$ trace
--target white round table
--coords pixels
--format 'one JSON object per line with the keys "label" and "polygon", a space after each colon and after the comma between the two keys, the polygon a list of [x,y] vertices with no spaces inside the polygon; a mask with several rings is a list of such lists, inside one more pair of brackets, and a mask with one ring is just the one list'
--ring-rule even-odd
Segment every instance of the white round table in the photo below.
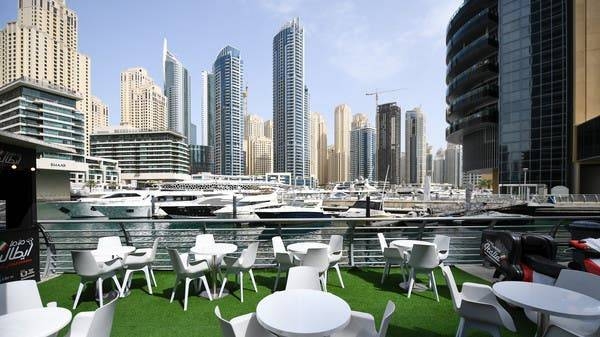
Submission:
{"label": "white round table", "polygon": [[0,337],[44,337],[52,335],[56,333],[66,326],[71,321],[72,315],[68,309],[57,307],[44,307],[42,308],[18,311],[4,315],[0,315]]}
{"label": "white round table", "polygon": [[425,245],[435,245],[431,242],[424,241],[418,240],[405,240],[401,239],[399,240],[395,240],[390,243],[391,246],[400,247],[405,248],[409,250],[416,244]]}
{"label": "white round table", "polygon": [[562,288],[543,284],[518,281],[502,281],[494,284],[492,288],[495,295],[505,301],[514,305],[530,310],[539,312],[537,326],[537,332],[536,336],[542,336],[547,324],[549,315],[580,319],[587,319],[600,318],[600,301],[586,295],[577,292]]}
{"label": "white round table", "polygon": [[93,251],[93,255],[97,261],[109,261],[117,257],[119,257],[124,260],[125,260],[128,255],[137,249],[133,246],[121,246],[113,250],[99,250],[97,249]]}
{"label": "white round table", "polygon": [[258,322],[266,329],[279,336],[294,337],[316,337],[329,336],[334,332],[345,327],[350,322],[351,312],[349,305],[342,299],[332,294],[315,290],[297,289],[276,292],[262,299],[257,305],[256,314]]}
{"label": "white round table", "polygon": [[329,245],[323,243],[315,242],[300,242],[298,243],[294,243],[287,246],[287,250],[297,254],[306,254],[306,253],[308,249],[329,248]]}
{"label": "white round table", "polygon": [[[213,299],[219,298],[219,294],[216,289],[217,285],[217,272],[219,267],[217,264],[217,259],[225,255],[233,253],[238,249],[237,245],[229,243],[216,243],[199,247],[195,246],[190,249],[190,253],[201,255],[208,255],[212,256],[211,271],[213,282],[213,290],[211,295]],[[208,293],[205,291],[200,294],[204,297],[208,297]],[[223,292],[223,297],[229,294],[225,288]]]}

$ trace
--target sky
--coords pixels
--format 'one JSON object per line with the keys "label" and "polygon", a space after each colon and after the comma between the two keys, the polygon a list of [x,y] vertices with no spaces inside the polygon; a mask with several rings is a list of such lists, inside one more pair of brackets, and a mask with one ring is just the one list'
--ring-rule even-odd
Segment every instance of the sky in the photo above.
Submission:
{"label": "sky", "polygon": [[[240,49],[245,69],[245,80],[249,90],[248,112],[272,120],[272,38],[286,22],[298,16],[305,30],[305,78],[310,94],[311,111],[320,112],[325,118],[328,130],[328,143],[333,144],[334,110],[337,105],[347,103],[354,113],[365,113],[375,127],[375,98],[364,93],[402,88],[402,90],[380,95],[379,103],[398,102],[403,112],[420,105],[426,116],[426,138],[435,150],[445,146],[445,71],[445,32],[448,21],[463,0],[369,0],[230,0],[226,1],[168,0],[66,0],[68,6],[77,13],[79,20],[79,51],[91,57],[92,92],[109,106],[111,125],[118,125],[120,118],[120,71],[137,66],[146,68],[156,83],[162,86],[162,38],[167,38],[169,48],[190,72],[192,79],[192,121],[198,125],[201,111],[201,71],[210,69],[220,50],[228,44]],[[18,0],[0,0],[0,24],[16,20]]]}

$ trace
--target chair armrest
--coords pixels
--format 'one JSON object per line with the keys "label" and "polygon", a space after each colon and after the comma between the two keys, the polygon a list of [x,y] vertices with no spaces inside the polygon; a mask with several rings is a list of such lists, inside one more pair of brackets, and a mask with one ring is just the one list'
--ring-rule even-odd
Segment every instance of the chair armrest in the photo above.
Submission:
{"label": "chair armrest", "polygon": [[374,317],[368,313],[356,311],[351,311],[351,318],[349,324],[343,329],[346,330],[357,332],[357,336],[361,336],[366,335],[373,336],[377,335]]}
{"label": "chair armrest", "polygon": [[57,302],[55,301],[51,301],[53,302],[48,302],[46,306],[47,307],[57,307]]}
{"label": "chair armrest", "polygon": [[238,257],[232,256],[227,256],[227,255],[223,257],[223,261],[226,265],[227,266],[232,266],[234,264],[238,261]]}
{"label": "chair armrest", "polygon": [[482,302],[470,301],[463,298],[461,305],[458,311],[460,315],[466,318],[496,325],[502,324],[506,328],[511,331],[516,332],[516,328],[513,320],[509,313],[498,303],[493,304]]}
{"label": "chair armrest", "polygon": [[122,260],[124,260],[120,257],[117,257],[110,260],[101,262],[99,264],[100,268],[111,268],[115,267],[115,264],[119,264],[119,266],[122,266]]}
{"label": "chair armrest", "polygon": [[461,291],[463,299],[469,301],[473,302],[484,303],[493,305],[498,304],[496,297],[493,293],[491,287],[487,285],[469,282],[465,282],[462,286],[462,291]]}
{"label": "chair armrest", "polygon": [[94,312],[79,312],[72,320],[69,332],[67,336],[83,336],[87,335],[87,333],[92,323],[94,315]]}
{"label": "chair armrest", "polygon": [[206,263],[208,267],[210,265],[208,260],[204,259],[200,259],[198,260],[188,260],[188,265],[193,266],[194,266],[198,265],[202,263]]}

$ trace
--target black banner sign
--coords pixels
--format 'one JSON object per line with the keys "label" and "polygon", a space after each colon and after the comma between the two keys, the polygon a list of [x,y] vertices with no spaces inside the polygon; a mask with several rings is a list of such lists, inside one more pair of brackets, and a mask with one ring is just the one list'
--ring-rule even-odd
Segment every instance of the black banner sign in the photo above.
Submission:
{"label": "black banner sign", "polygon": [[24,228],[6,230],[0,231],[0,283],[4,283],[12,281],[30,279],[39,280],[39,235],[36,227]]}

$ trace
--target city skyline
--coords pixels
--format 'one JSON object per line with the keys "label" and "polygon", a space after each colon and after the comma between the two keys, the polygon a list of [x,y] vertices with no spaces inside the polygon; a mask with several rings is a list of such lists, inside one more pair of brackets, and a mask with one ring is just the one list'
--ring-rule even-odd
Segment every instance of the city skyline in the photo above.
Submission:
{"label": "city skyline", "polygon": [[[122,70],[137,66],[146,68],[154,79],[162,81],[161,55],[164,37],[169,40],[169,46],[188,69],[192,78],[192,122],[200,126],[201,89],[201,70],[210,69],[213,58],[224,45],[230,44],[239,48],[245,56],[246,76],[252,95],[249,100],[249,112],[270,120],[272,114],[271,91],[271,39],[281,26],[298,15],[307,29],[306,68],[307,85],[311,91],[311,111],[321,111],[325,119],[329,134],[333,134],[333,111],[335,106],[346,102],[356,112],[365,113],[373,121],[375,116],[374,98],[363,95],[367,90],[406,87],[406,80],[411,78],[410,90],[381,96],[380,103],[395,101],[404,109],[422,104],[424,109],[432,115],[443,116],[445,85],[443,79],[445,46],[444,35],[447,21],[461,1],[452,1],[441,5],[436,1],[425,1],[418,4],[384,3],[364,8],[353,2],[332,4],[309,1],[303,3],[287,2],[256,1],[209,4],[178,2],[164,12],[161,7],[141,6],[136,1],[123,3],[109,0],[100,4],[71,0],[66,0],[67,6],[75,11],[79,18],[79,50],[91,58],[92,80],[92,92],[109,106],[111,125],[117,125],[120,118],[119,75]],[[233,27],[226,27],[218,34],[205,34],[206,30],[217,24],[218,17],[203,16],[200,22],[188,18],[206,12],[227,13],[240,23],[256,27],[248,32],[241,32]],[[428,137],[434,148],[445,147],[444,124],[440,118],[427,120],[437,126],[427,125]],[[18,0],[0,3],[0,20],[5,23],[16,19]],[[128,15],[134,10],[140,15],[165,21],[160,26],[128,20]],[[399,21],[398,29],[390,31],[384,23],[388,14]],[[331,18],[319,12],[328,12],[348,15],[349,23],[337,17],[328,25]],[[330,42],[340,32],[345,32],[339,41]],[[379,6],[389,7],[390,11],[378,11]],[[107,18],[115,25],[105,25]],[[375,55],[368,55],[371,46]],[[382,63],[366,62],[380,59]],[[324,11],[316,11],[316,7],[323,7]],[[404,50],[409,47],[413,50],[409,53]],[[136,33],[135,42],[130,38]],[[100,31],[98,25],[107,28]]]}

